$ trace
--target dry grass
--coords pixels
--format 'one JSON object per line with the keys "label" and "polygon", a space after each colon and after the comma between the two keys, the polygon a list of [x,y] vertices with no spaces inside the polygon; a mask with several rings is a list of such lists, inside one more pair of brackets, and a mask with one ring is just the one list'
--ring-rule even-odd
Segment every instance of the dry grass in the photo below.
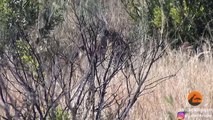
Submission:
{"label": "dry grass", "polygon": [[[184,56],[183,54],[177,53],[172,53],[167,56],[165,56],[161,59],[154,65],[150,74],[150,77],[158,78],[164,76],[175,73],[178,69],[182,68],[181,69],[176,76],[162,83],[155,88],[154,87],[154,92],[142,96],[135,105],[131,112],[130,111],[131,120],[139,120],[143,119],[150,120],[169,120],[169,116],[168,112],[171,112],[176,118],[177,112],[187,109],[194,108],[208,109],[213,108],[213,87],[212,89],[213,84],[212,80],[213,76],[213,70],[212,68],[213,64],[213,60],[207,58],[203,61],[198,60],[193,57],[188,60]],[[196,107],[192,107],[192,106],[188,104],[187,97],[188,93],[193,90],[197,90],[201,92],[203,96],[203,101],[200,105]],[[173,99],[173,103],[166,101],[165,97],[169,97],[170,95]]]}
{"label": "dry grass", "polygon": [[[134,106],[130,112],[127,120],[170,120],[168,112],[170,112],[176,117],[177,112],[184,110],[188,108],[196,108],[207,109],[213,108],[213,87],[212,89],[213,84],[212,80],[213,76],[213,70],[212,68],[213,64],[213,60],[205,56],[207,58],[203,61],[200,61],[192,57],[190,59],[186,59],[184,55],[179,52],[172,52],[166,56],[165,56],[158,61],[153,67],[149,76],[149,78],[153,78],[153,80],[169,75],[174,73],[180,69],[180,70],[175,77],[171,78],[160,84],[152,90],[154,90],[152,93],[146,94],[140,97],[140,98]],[[192,106],[188,104],[187,97],[188,93],[193,90],[197,90],[201,92],[203,96],[203,101],[200,105],[196,107],[192,107]],[[115,79],[115,84],[119,85],[122,84],[121,81],[118,80],[123,78],[118,74]],[[120,92],[119,93],[118,98],[123,96],[122,90],[124,90],[126,86],[121,86]],[[170,96],[174,99],[174,103],[166,101],[165,97],[169,97]],[[114,85],[112,88],[116,88]],[[146,93],[151,91],[145,91]],[[113,111],[113,108],[109,110]]]}
{"label": "dry grass", "polygon": [[[150,74],[149,73],[149,78],[154,78],[153,80],[169,75],[174,73],[180,69],[176,76],[169,79],[160,84],[153,89],[149,91],[145,91],[145,93],[155,90],[148,94],[142,95],[130,112],[127,120],[169,120],[169,116],[168,112],[170,112],[176,117],[177,112],[181,111],[187,108],[193,108],[188,104],[187,97],[188,93],[193,90],[197,90],[201,92],[203,96],[203,100],[202,104],[195,108],[213,108],[213,87],[213,68],[213,60],[206,56],[206,60],[202,61],[197,60],[197,57],[193,57],[189,59],[180,52],[171,51],[168,55],[160,59],[153,67]],[[127,14],[124,9],[122,4],[118,1],[112,0],[106,1],[102,0],[105,7],[105,12],[100,16],[106,19],[108,28],[113,28],[119,31],[124,29],[124,34],[128,32],[131,28],[132,22]],[[56,32],[58,32],[57,37],[58,38],[69,41],[68,37],[72,38],[73,33],[71,32],[75,30],[73,23],[73,14],[69,12],[65,15],[65,21],[60,28],[62,29],[57,28]],[[117,75],[114,84],[120,85],[122,81],[118,81],[123,77]],[[121,91],[125,89],[125,86],[121,86],[121,90],[119,91],[118,100],[124,93]],[[167,102],[165,98],[170,96],[173,98],[174,102],[172,103]],[[112,88],[116,88],[114,85]],[[112,89],[113,92],[116,89]],[[1,107],[0,110],[1,113]]]}
{"label": "dry grass", "polygon": [[[151,78],[157,79],[174,73],[180,69],[180,70],[175,77],[171,78],[154,88],[152,93],[143,95],[134,106],[129,115],[127,119],[132,120],[162,120],[169,119],[169,115],[168,112],[170,112],[176,117],[177,112],[193,106],[188,105],[187,97],[188,93],[193,90],[197,90],[201,92],[204,98],[202,104],[195,108],[213,108],[213,102],[210,101],[213,99],[212,77],[213,79],[213,60],[206,56],[206,60],[202,61],[197,60],[197,57],[193,57],[189,59],[184,55],[180,52],[174,52],[170,51],[169,55],[165,56],[156,63],[153,67],[151,72],[149,76]],[[124,33],[128,32],[128,31],[132,26],[132,22],[130,18],[124,9],[124,6],[118,1],[109,0],[107,1],[103,0],[101,4],[105,7],[103,12],[100,16],[105,18],[107,22],[107,28],[113,28],[119,31],[120,30],[125,29]],[[67,19],[65,19],[66,23],[64,28],[72,28],[70,21],[73,17],[72,15],[68,16],[67,14]],[[120,82],[121,77],[119,75],[114,79],[116,79],[113,84],[119,85],[123,83]],[[174,102],[170,103],[164,98],[170,96],[173,98]],[[122,86],[118,96],[122,97],[125,86]],[[60,34],[64,35],[64,33],[70,32],[66,30]],[[112,86],[112,88],[116,88],[116,86]],[[111,89],[111,91],[115,91],[115,89]],[[71,26],[67,26],[67,25],[71,25]]]}

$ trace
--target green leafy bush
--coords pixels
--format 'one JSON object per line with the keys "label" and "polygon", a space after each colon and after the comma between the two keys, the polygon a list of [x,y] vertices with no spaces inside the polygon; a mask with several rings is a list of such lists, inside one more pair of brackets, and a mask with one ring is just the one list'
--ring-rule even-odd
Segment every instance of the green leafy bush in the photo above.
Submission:
{"label": "green leafy bush", "polygon": [[58,108],[55,112],[56,116],[56,120],[70,120],[69,115],[68,113],[63,111],[62,109]]}
{"label": "green leafy bush", "polygon": [[[162,0],[163,1],[158,0],[154,0],[146,1],[146,6],[142,4],[139,7],[135,0],[128,2],[124,0],[122,0],[126,5],[127,10],[132,18],[138,22],[138,18],[142,17],[135,13],[137,13],[142,10],[139,8],[143,8],[143,11],[147,11],[147,15],[145,15],[147,18],[149,22],[146,24],[149,24],[149,32],[152,36],[153,35],[158,31],[166,37],[170,38],[170,40],[172,40],[167,42],[171,42],[174,40],[178,40],[175,45],[177,45],[181,43],[182,42],[187,41],[193,43],[199,43],[200,37],[210,37],[212,33],[212,31],[208,29],[206,28],[208,28],[212,29],[213,25],[213,8],[210,6],[213,6],[213,1],[211,0],[205,0],[207,1],[199,0]],[[129,6],[134,6],[132,7],[127,7]],[[141,7],[141,6],[145,6],[146,7]]]}

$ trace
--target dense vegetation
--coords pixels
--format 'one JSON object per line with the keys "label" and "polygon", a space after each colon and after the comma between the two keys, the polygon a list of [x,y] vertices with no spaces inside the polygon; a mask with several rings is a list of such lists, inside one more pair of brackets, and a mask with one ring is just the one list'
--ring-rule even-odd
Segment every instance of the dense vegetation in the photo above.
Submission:
{"label": "dense vegetation", "polygon": [[[175,45],[179,45],[184,42],[187,41],[193,44],[199,44],[202,42],[200,38],[212,37],[212,32],[213,20],[212,22],[213,14],[213,1],[209,0],[198,0],[194,1],[190,0],[153,0],[151,1],[121,0],[127,12],[133,21],[140,27],[144,27],[143,23],[144,24],[148,24],[148,28],[147,33],[151,35],[159,36],[171,39],[167,42],[171,43],[175,43]],[[56,25],[63,20],[62,14],[66,11],[66,1],[48,1],[42,2],[26,0],[18,0],[15,2],[11,0],[2,0],[0,4],[1,16],[1,36],[5,36],[10,42],[9,36],[20,33],[20,30],[26,30],[34,26],[35,26],[36,22],[40,20],[39,15],[39,11],[43,11],[45,25],[40,30],[44,36],[49,32],[47,31],[53,30]],[[95,9],[90,6],[95,6],[100,9],[101,3],[92,0],[91,2],[85,2],[90,9]],[[1,43],[1,49],[3,49],[4,45],[9,41]]]}
{"label": "dense vegetation", "polygon": [[135,22],[140,22],[144,17],[148,20],[147,24],[149,24],[149,28],[148,33],[151,35],[161,35],[165,38],[169,38],[169,44],[174,43],[174,46],[178,46],[182,43],[187,41],[193,44],[199,44],[203,42],[200,38],[212,37],[212,32],[213,20],[212,22],[213,14],[213,1],[209,0],[204,1],[202,0],[198,0],[194,1],[190,0],[152,0],[150,1],[146,0],[142,2],[144,3],[137,2],[133,0],[122,0],[125,5],[130,16]]}
{"label": "dense vegetation", "polygon": [[[108,0],[87,0],[83,1],[65,0],[0,0],[0,7],[0,93],[4,113],[1,117],[7,119],[13,119],[20,118],[28,120],[33,119],[57,119],[55,120],[70,119],[76,120],[79,119],[126,119],[129,115],[130,110],[142,94],[146,94],[146,91],[151,90],[158,84],[165,79],[172,77],[175,74],[170,74],[156,80],[146,82],[153,64],[163,56],[168,46],[172,49],[178,49],[184,42],[188,42],[196,48],[201,46],[207,42],[211,48],[212,44],[213,10],[213,0],[121,0],[116,2]],[[123,76],[122,82],[114,80],[116,75]],[[20,94],[20,101],[15,97],[14,93]],[[208,41],[204,40],[209,37]],[[122,86],[126,85],[122,90]],[[122,97],[119,93],[123,93]]]}

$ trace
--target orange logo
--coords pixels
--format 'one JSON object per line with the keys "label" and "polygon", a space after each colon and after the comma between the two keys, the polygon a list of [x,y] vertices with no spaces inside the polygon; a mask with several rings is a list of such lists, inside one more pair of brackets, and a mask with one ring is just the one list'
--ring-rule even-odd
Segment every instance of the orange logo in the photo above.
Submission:
{"label": "orange logo", "polygon": [[201,93],[197,91],[193,91],[191,92],[190,92],[188,96],[188,100],[189,104],[193,105],[191,106],[196,106],[200,104],[201,103],[203,99]]}

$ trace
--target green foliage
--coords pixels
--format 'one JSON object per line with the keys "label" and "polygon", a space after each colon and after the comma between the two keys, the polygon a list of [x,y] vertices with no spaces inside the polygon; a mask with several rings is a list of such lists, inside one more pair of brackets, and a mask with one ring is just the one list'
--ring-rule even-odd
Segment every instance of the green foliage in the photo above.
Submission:
{"label": "green foliage", "polygon": [[138,22],[140,19],[141,21],[141,19],[143,16],[141,12],[143,10],[142,5],[141,7],[139,3],[134,3],[133,1],[130,5],[129,3],[129,7],[128,5],[130,12],[129,10],[129,14],[130,14],[132,19],[136,22]]}
{"label": "green foliage", "polygon": [[47,37],[47,36],[51,30],[53,30],[55,26],[56,26],[61,22],[63,21],[63,6],[60,6],[58,2],[56,1],[47,0],[47,2],[45,2],[42,6],[42,7],[44,11],[43,17],[44,21],[44,25],[45,24],[43,28],[40,28],[40,33],[43,37]]}
{"label": "green foliage", "polygon": [[5,42],[6,41],[3,41],[4,38],[7,32],[6,33],[7,26],[7,22],[9,19],[9,17],[7,17],[11,14],[11,10],[8,6],[8,1],[10,0],[1,0],[0,3],[0,17],[1,15],[0,20],[0,40],[1,38],[0,45],[0,50],[1,50],[0,52],[2,52],[4,48]]}
{"label": "green foliage", "polygon": [[17,40],[16,43],[17,50],[16,51],[18,55],[19,55],[22,62],[25,66],[25,67],[29,69],[29,71],[33,73],[34,77],[38,76],[36,74],[36,72],[37,68],[38,70],[39,65],[37,61],[33,56],[30,51],[31,51],[30,47],[28,43],[22,40]]}
{"label": "green foliage", "polygon": [[69,113],[62,110],[63,109],[57,108],[57,110],[55,112],[56,116],[56,120],[70,120],[69,115]]}
{"label": "green foliage", "polygon": [[[59,4],[57,1],[47,0],[39,2],[40,1],[34,0],[20,0],[16,1],[12,0],[4,0],[0,2],[0,13],[1,17],[0,20],[1,26],[6,26],[3,28],[5,32],[9,33],[8,36],[12,36],[10,35],[15,33],[13,32],[22,32],[19,30],[26,30],[35,26],[38,21],[41,22],[39,23],[44,22],[44,27],[40,28],[41,34],[48,34],[50,30],[51,30],[63,20],[63,8]],[[43,21],[40,19],[43,18]],[[38,15],[40,14],[41,16]]]}
{"label": "green foliage", "polygon": [[135,23],[140,22],[141,22],[142,18],[143,20],[144,14],[142,13],[146,12],[144,10],[144,6],[140,3],[134,0],[128,1],[130,0],[121,0],[122,2],[125,6],[128,13],[131,18]]}
{"label": "green foliage", "polygon": [[11,12],[6,16],[9,18],[7,22],[11,24],[12,25],[18,25],[26,29],[29,26],[31,26],[35,24],[37,17],[38,19],[39,7],[39,2],[38,2],[35,0],[23,0],[15,1],[15,2],[12,0],[8,0],[7,6],[8,4],[8,10],[9,8]]}
{"label": "green foliage", "polygon": [[[206,6],[206,4],[201,0],[196,0],[196,2],[184,0],[172,1],[174,0],[166,0],[168,1],[163,4],[164,6],[163,12],[168,13],[166,14],[167,22],[166,28],[167,27],[166,31],[170,31],[169,36],[169,37],[174,39],[177,38],[184,41],[195,42],[203,35],[204,35],[205,30],[205,26],[211,21],[211,18],[206,18],[208,15],[212,16],[210,12],[209,14],[205,9],[211,9]],[[213,3],[211,2],[210,2],[211,4]],[[157,7],[159,6],[154,6]]]}
{"label": "green foliage", "polygon": [[[140,20],[141,16],[145,17],[146,16],[149,22],[148,21],[149,27],[149,33],[154,36],[155,31],[161,31],[162,34],[166,35],[172,40],[178,40],[177,44],[178,43],[185,41],[187,41],[193,43],[197,43],[199,39],[202,35],[207,37],[211,34],[210,31],[207,31],[207,25],[212,26],[213,26],[213,20],[212,22],[213,14],[213,8],[210,6],[213,6],[213,1],[211,0],[195,0],[191,1],[187,0],[154,0],[146,1],[146,3],[147,7],[143,7],[140,4],[136,3],[136,0],[132,0],[129,2],[125,0],[121,0],[126,6],[127,10],[130,15],[130,17],[136,21],[137,22]],[[142,15],[138,14],[136,13],[141,13],[146,9],[148,15]],[[142,8],[143,10],[140,9]]]}
{"label": "green foliage", "polygon": [[16,0],[18,1],[10,0],[2,0],[0,3],[0,16],[1,14],[0,21],[0,27],[1,27],[0,31],[2,36],[0,36],[1,38],[1,42],[0,44],[3,45],[3,49],[5,49],[5,46],[10,46],[11,48],[11,44],[15,45],[15,40],[21,39],[22,36],[27,37],[25,36],[29,33],[22,33],[26,30],[30,28],[35,24],[38,17],[39,9],[39,5],[38,1],[34,0]]}
{"label": "green foliage", "polygon": [[178,8],[171,8],[169,15],[172,17],[173,25],[174,23],[176,27],[181,24],[180,11]]}
{"label": "green foliage", "polygon": [[39,45],[31,47],[32,43],[36,40],[30,38],[32,28],[36,32],[39,24],[39,29],[40,35],[37,35],[43,37],[38,39],[42,39],[48,36],[51,30],[53,30],[55,26],[57,26],[63,19],[63,7],[58,0],[44,0],[40,1],[36,0],[1,0],[0,3],[0,16],[1,14],[0,21],[0,55],[4,54],[5,49],[8,49],[15,57],[19,56],[19,62],[22,62],[24,66],[22,66],[24,70],[25,70],[33,74],[34,77],[37,78],[37,71],[39,66],[38,62],[35,58],[35,55],[31,54],[34,48],[34,53],[36,48],[40,47]]}
{"label": "green foliage", "polygon": [[8,1],[10,0],[4,0],[0,1],[0,12],[1,10],[0,15],[1,15],[0,20],[2,26],[2,23],[5,23],[7,20],[6,16],[10,14],[11,13],[11,9],[9,8],[8,7]]}
{"label": "green foliage", "polygon": [[154,8],[153,12],[154,16],[153,21],[152,21],[154,25],[158,28],[160,28],[162,23],[162,21],[161,16],[162,18],[161,12],[162,14],[160,7],[155,7],[157,8]]}

